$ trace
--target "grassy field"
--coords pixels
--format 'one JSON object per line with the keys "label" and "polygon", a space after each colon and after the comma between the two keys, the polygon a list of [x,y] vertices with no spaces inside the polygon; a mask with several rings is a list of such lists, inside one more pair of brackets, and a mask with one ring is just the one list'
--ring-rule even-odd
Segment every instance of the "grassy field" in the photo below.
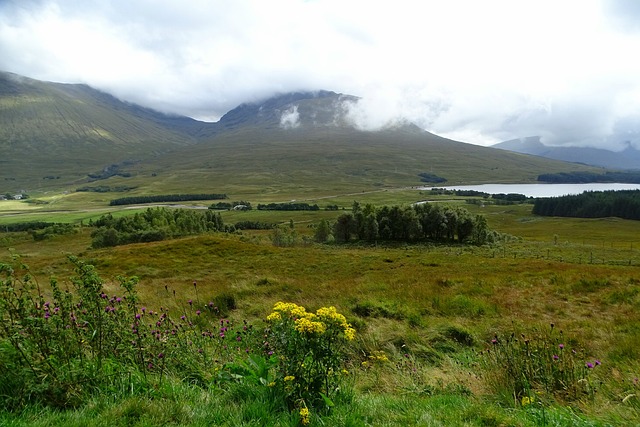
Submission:
{"label": "grassy field", "polygon": [[[588,220],[532,217],[529,205],[487,206],[464,205],[462,200],[446,200],[486,216],[490,227],[514,237],[496,245],[480,247],[415,244],[379,245],[322,245],[302,243],[320,219],[334,219],[340,212],[222,212],[225,223],[247,220],[288,223],[293,220],[300,243],[292,247],[273,247],[269,231],[208,235],[95,250],[90,248],[90,227],[79,228],[79,233],[36,242],[26,233],[0,233],[1,261],[9,262],[9,250],[18,253],[43,285],[53,275],[66,284],[72,270],[65,256],[72,253],[95,265],[110,291],[117,292],[116,275],[138,276],[140,300],[149,307],[164,307],[179,313],[189,299],[210,300],[219,295],[233,295],[237,305],[230,318],[260,324],[277,301],[291,301],[311,309],[333,305],[358,329],[353,360],[382,351],[388,360],[366,369],[356,362],[351,368],[353,393],[329,413],[312,419],[312,425],[504,425],[523,426],[546,425],[639,425],[640,419],[639,385],[640,362],[640,236],[635,222],[615,219]],[[148,391],[96,397],[76,410],[62,412],[28,406],[23,412],[0,415],[2,425],[296,425],[301,421],[293,415],[261,409],[261,398],[232,385],[218,389],[193,388],[175,379]],[[564,334],[567,343],[581,349],[586,360],[599,360],[588,381],[594,391],[579,399],[526,405],[500,396],[489,386],[482,355],[494,336],[533,335],[553,325]],[[21,210],[19,218],[85,222],[108,210],[77,212],[82,202],[67,202],[69,211],[33,213],[10,201],[3,209],[2,223],[15,221],[9,213]],[[349,207],[352,202],[413,202],[426,196],[414,190],[351,194],[306,201]],[[197,294],[191,283],[198,281]]]}

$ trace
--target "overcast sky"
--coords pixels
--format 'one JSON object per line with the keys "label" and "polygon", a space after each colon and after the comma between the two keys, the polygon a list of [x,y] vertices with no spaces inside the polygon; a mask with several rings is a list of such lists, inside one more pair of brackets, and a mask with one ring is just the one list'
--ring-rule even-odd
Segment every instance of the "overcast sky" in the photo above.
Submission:
{"label": "overcast sky", "polygon": [[0,0],[0,69],[43,80],[70,83],[85,83],[123,99],[163,111],[214,121],[239,104],[290,91],[324,89],[363,97],[359,107],[359,125],[373,129],[402,116],[437,134],[481,145],[539,134],[548,145],[586,145],[622,149],[626,140],[640,149],[640,0],[436,0],[432,1],[286,0],[111,0]]}

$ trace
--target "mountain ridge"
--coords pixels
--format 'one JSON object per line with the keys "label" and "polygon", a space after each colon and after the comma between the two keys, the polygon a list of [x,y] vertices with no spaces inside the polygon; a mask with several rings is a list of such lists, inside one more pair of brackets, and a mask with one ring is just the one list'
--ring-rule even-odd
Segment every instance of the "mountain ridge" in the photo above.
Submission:
{"label": "mountain ridge", "polygon": [[495,148],[552,159],[614,169],[631,170],[636,170],[640,169],[640,151],[629,145],[623,150],[618,152],[599,148],[589,147],[549,146],[543,144],[538,136],[527,137],[506,141],[492,145]]}
{"label": "mountain ridge", "polygon": [[377,131],[363,131],[355,126],[349,115],[359,97],[329,91],[299,92],[280,94],[257,102],[241,104],[213,123],[202,122],[186,117],[169,115],[124,101],[88,86],[44,82],[0,72],[0,161],[5,187],[28,189],[64,188],[70,191],[94,179],[119,187],[135,188],[137,192],[180,191],[185,187],[209,191],[212,186],[219,192],[230,192],[217,187],[257,191],[278,191],[279,186],[302,189],[314,187],[349,188],[355,187],[374,188],[420,185],[418,174],[428,172],[443,176],[451,182],[509,182],[533,181],[539,173],[567,171],[586,168],[446,139],[430,133],[410,123],[399,123]]}

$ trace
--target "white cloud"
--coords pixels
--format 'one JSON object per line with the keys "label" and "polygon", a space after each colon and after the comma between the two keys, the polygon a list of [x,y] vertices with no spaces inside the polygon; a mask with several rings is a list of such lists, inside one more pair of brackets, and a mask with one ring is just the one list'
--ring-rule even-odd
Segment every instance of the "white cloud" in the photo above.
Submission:
{"label": "white cloud", "polygon": [[582,144],[621,147],[624,138],[638,145],[638,119],[640,115],[640,63],[635,57],[640,49],[640,34],[637,25],[640,9],[635,0],[522,0],[475,0],[378,2],[325,0],[235,1],[191,0],[185,3],[166,0],[20,0],[0,2],[0,69],[46,80],[86,83],[126,100],[162,110],[214,121],[239,103],[261,99],[278,92],[325,89],[356,95],[364,98],[349,110],[350,117],[362,128],[374,129],[405,118],[439,134],[481,144],[531,135],[541,135],[546,142],[556,144]]}
{"label": "white cloud", "polygon": [[297,105],[295,105],[290,108],[281,114],[280,123],[280,127],[287,129],[297,128],[300,124],[299,118],[300,118]]}

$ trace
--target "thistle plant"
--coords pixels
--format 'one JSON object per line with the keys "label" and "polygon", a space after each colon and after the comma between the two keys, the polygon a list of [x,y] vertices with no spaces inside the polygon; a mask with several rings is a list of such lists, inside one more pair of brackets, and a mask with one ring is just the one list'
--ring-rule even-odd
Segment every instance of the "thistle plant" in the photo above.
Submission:
{"label": "thistle plant", "polygon": [[348,343],[355,338],[355,332],[344,316],[336,311],[335,307],[325,307],[318,309],[315,313],[307,312],[305,308],[292,303],[277,302],[267,320],[270,326],[267,330],[267,351],[277,357],[277,364],[275,380],[272,386],[279,390],[290,409],[297,408],[304,414],[303,419],[308,420],[308,413],[304,408],[319,408],[333,405],[332,399],[338,390],[348,350]]}
{"label": "thistle plant", "polygon": [[562,331],[557,332],[552,324],[548,328],[528,334],[523,333],[518,336],[514,333],[504,337],[496,334],[483,354],[482,360],[484,378],[491,390],[509,400],[523,406],[544,400],[572,401],[592,396],[594,391],[590,379],[591,372],[602,363],[597,359],[586,359],[584,350],[569,347],[567,338]]}
{"label": "thistle plant", "polygon": [[60,408],[81,404],[87,394],[109,390],[148,390],[150,385],[160,384],[168,375],[204,387],[230,378],[224,371],[228,365],[261,351],[260,341],[252,326],[245,321],[240,324],[228,319],[220,319],[218,305],[212,301],[204,305],[190,301],[178,321],[165,306],[156,311],[139,305],[136,288],[139,279],[118,277],[122,294],[108,295],[103,282],[93,266],[70,256],[76,272],[65,290],[55,280],[51,280],[48,292],[44,292],[26,267],[16,256],[13,264],[0,264],[0,402],[4,407],[18,409],[29,401]]}

